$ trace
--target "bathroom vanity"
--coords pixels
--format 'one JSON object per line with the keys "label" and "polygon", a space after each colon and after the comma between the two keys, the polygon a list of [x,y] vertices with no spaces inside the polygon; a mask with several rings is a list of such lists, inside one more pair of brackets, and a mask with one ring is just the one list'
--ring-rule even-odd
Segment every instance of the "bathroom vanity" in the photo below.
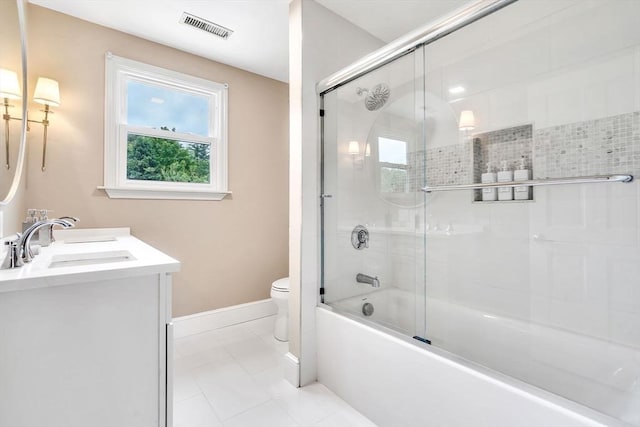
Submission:
{"label": "bathroom vanity", "polygon": [[172,425],[172,375],[171,274],[179,270],[179,262],[129,235],[128,229],[101,229],[97,230],[67,230],[56,234],[58,240],[50,246],[42,249],[32,262],[20,268],[0,271],[0,414],[0,426],[23,427],[39,426],[56,427],[163,427]]}

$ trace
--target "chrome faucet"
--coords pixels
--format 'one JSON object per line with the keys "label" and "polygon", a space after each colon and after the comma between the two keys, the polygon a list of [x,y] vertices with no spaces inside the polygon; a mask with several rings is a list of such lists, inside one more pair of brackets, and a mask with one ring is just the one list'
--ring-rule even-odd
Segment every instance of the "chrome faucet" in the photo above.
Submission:
{"label": "chrome faucet", "polygon": [[51,230],[56,225],[62,226],[64,228],[71,228],[75,226],[75,223],[65,219],[53,219],[49,220],[44,220],[36,222],[26,230],[24,232],[18,243],[19,249],[22,255],[23,262],[31,262],[34,256],[30,245],[32,236],[42,227],[50,227]]}
{"label": "chrome faucet", "polygon": [[20,267],[26,263],[31,262],[34,256],[31,247],[31,239],[36,232],[43,227],[53,227],[57,225],[66,228],[72,228],[75,224],[67,219],[53,219],[49,220],[44,220],[36,222],[26,229],[22,235],[18,233],[15,239],[6,241],[5,244],[8,250],[6,257],[0,268],[3,269],[8,269]]}
{"label": "chrome faucet", "polygon": [[365,274],[359,273],[358,273],[356,277],[356,281],[359,283],[363,283],[368,284],[375,288],[381,287],[380,286],[380,282],[377,276],[373,277]]}
{"label": "chrome faucet", "polygon": [[[41,230],[39,234],[38,244],[44,247],[48,246],[55,241],[53,234],[53,227],[57,224],[50,224],[45,230]],[[76,217],[66,216],[62,216],[57,220],[65,220],[74,224],[80,220]],[[43,237],[43,232],[47,233]]]}

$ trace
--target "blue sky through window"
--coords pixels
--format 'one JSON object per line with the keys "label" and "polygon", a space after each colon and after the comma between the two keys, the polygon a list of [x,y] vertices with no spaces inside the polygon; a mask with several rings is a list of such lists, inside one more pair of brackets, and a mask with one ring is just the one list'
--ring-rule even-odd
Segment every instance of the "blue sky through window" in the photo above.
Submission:
{"label": "blue sky through window", "polygon": [[170,129],[175,128],[176,132],[188,133],[208,137],[209,104],[208,97],[133,80],[127,80],[127,121],[128,125],[148,127],[158,129],[165,126]]}
{"label": "blue sky through window", "polygon": [[407,165],[407,143],[404,141],[381,137],[378,138],[379,162]]}

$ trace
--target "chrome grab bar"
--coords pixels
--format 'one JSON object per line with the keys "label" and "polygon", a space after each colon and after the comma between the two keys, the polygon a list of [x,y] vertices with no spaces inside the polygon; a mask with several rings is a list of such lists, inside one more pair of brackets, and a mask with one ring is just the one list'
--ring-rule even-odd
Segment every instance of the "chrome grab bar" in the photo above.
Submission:
{"label": "chrome grab bar", "polygon": [[486,183],[464,184],[455,185],[431,186],[424,187],[420,190],[427,193],[445,191],[476,189],[500,187],[520,187],[535,186],[552,185],[575,184],[613,182],[617,182],[628,183],[633,181],[633,175],[595,175],[591,176],[564,178],[558,178],[538,179],[523,181],[517,181]]}

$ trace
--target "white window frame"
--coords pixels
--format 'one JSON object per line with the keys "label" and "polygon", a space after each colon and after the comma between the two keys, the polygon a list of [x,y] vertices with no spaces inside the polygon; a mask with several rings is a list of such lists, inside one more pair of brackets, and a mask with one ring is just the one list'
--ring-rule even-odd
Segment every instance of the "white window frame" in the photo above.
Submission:
{"label": "white window frame", "polygon": [[[109,52],[106,55],[105,131],[104,152],[104,186],[99,188],[104,189],[110,198],[165,199],[217,200],[221,200],[232,192],[228,191],[227,144],[227,113],[228,85],[207,80],[116,56]],[[127,136],[129,132],[149,136],[189,142],[210,144],[210,183],[195,183],[137,180],[127,179]],[[203,136],[130,125],[127,122],[127,81],[131,79],[206,96],[210,99],[209,135]]]}

